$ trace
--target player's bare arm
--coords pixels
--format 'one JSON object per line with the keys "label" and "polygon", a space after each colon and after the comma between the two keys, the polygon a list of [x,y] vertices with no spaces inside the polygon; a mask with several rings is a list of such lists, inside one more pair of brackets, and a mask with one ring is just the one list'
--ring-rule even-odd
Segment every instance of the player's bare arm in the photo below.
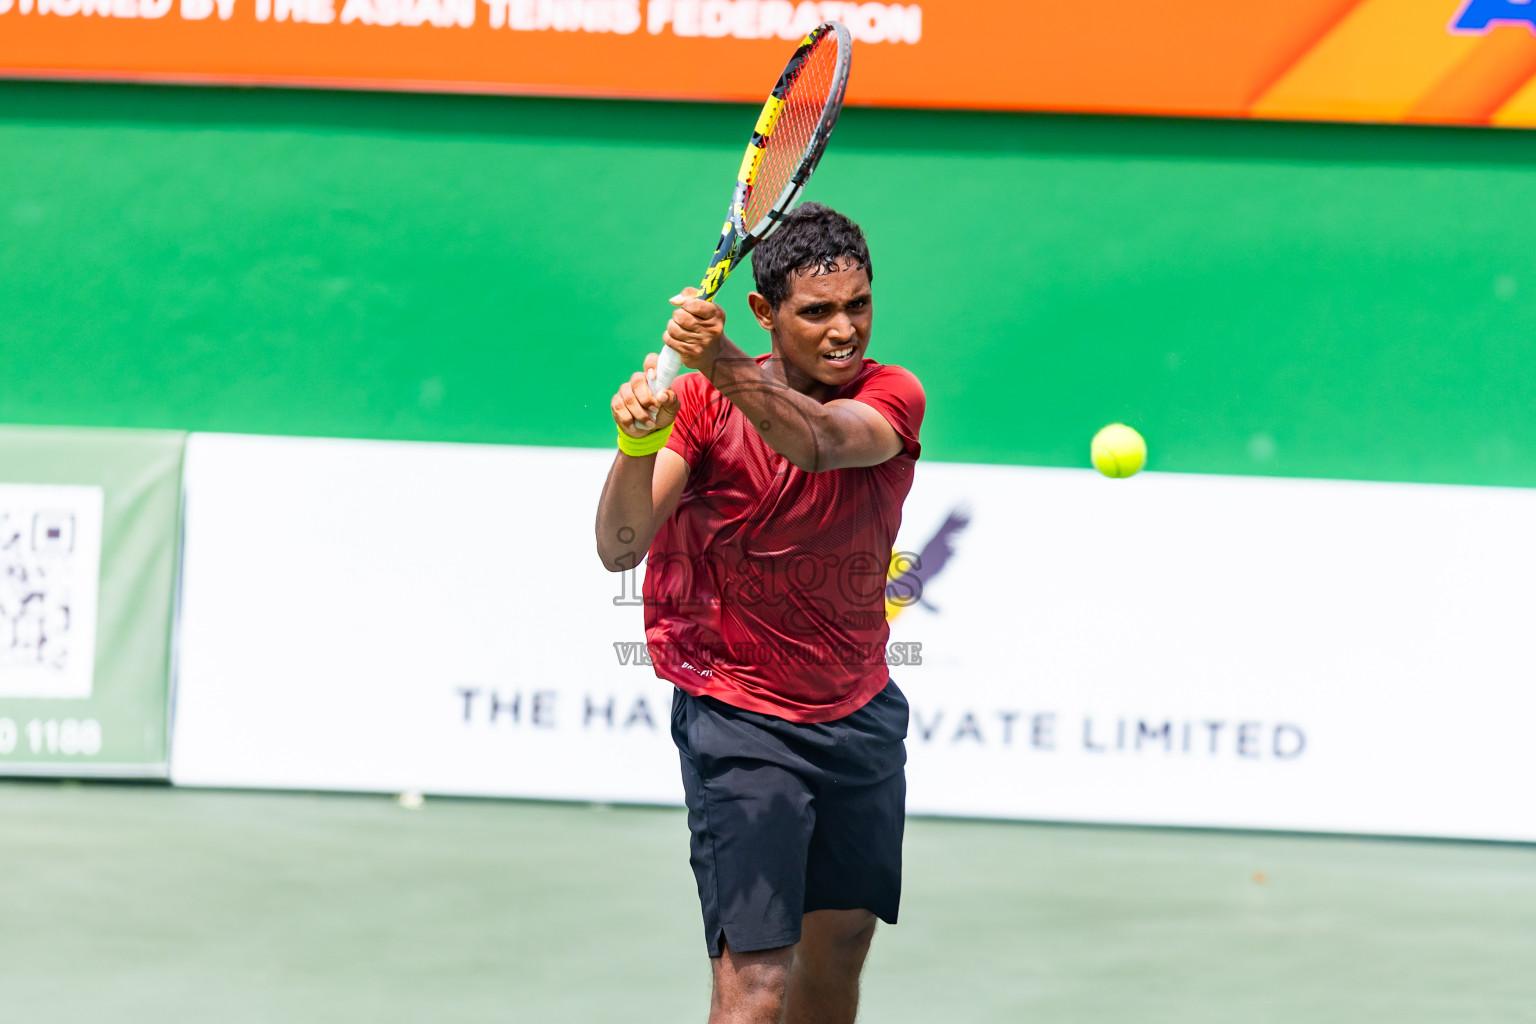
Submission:
{"label": "player's bare arm", "polygon": [[[614,573],[634,568],[649,548],[657,529],[674,511],[688,477],[687,462],[671,450],[665,449],[643,455],[616,454],[600,499],[595,528],[598,553],[605,567]],[[617,390],[610,403],[615,423],[628,436],[638,438],[670,426],[678,413],[678,401],[671,389],[654,396],[644,373],[637,372]],[[654,370],[657,358],[654,353],[646,358],[646,372]]]}
{"label": "player's bare arm", "polygon": [[746,415],[764,441],[798,468],[812,472],[877,465],[901,453],[904,444],[884,416],[862,402],[823,399],[858,372],[869,339],[872,304],[867,273],[850,266],[829,273],[797,275],[791,295],[776,308],[757,292],[749,298],[755,315],[774,340],[773,359],[761,365],[724,335],[725,312],[717,305],[695,297],[693,289],[686,289],[672,300],[678,306],[664,333],[664,343],[679,352],[685,365],[702,373]]}

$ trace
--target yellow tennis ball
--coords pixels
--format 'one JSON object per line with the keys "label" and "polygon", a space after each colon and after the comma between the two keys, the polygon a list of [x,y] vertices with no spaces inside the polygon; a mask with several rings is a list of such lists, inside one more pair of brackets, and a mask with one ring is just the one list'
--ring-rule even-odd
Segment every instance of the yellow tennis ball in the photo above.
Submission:
{"label": "yellow tennis ball", "polygon": [[1115,423],[1104,427],[1094,437],[1091,443],[1091,459],[1094,467],[1107,477],[1116,478],[1130,477],[1140,471],[1145,464],[1147,453],[1146,442],[1136,430],[1123,424]]}

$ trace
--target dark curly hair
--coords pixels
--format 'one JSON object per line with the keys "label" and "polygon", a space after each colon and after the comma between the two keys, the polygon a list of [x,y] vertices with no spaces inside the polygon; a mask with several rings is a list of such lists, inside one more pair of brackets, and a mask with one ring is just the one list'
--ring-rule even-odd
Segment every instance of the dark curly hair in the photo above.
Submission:
{"label": "dark curly hair", "polygon": [[773,308],[777,308],[791,293],[790,278],[797,273],[824,274],[834,272],[849,262],[865,270],[872,282],[873,276],[872,263],[865,237],[859,226],[846,216],[820,203],[806,202],[795,208],[768,237],[752,251],[752,265],[756,290],[764,296]]}

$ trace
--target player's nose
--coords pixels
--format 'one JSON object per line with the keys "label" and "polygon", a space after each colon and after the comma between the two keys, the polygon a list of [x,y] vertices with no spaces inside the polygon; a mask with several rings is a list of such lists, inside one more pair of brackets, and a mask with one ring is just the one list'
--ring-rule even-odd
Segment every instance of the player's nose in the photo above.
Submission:
{"label": "player's nose", "polygon": [[857,336],[857,328],[853,323],[850,317],[844,312],[839,312],[831,318],[828,328],[828,335],[829,339],[841,341],[851,340]]}

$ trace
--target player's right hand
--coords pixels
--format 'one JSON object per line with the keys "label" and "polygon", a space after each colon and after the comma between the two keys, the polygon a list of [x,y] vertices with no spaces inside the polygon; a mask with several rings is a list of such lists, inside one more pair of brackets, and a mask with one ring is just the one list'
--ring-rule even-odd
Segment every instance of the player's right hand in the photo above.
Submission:
{"label": "player's right hand", "polygon": [[612,399],[611,408],[618,428],[633,437],[641,437],[654,430],[663,428],[674,422],[679,408],[679,402],[674,391],[669,389],[658,395],[653,394],[648,378],[656,368],[658,356],[654,352],[645,358],[645,372],[636,372],[631,379],[620,387]]}

